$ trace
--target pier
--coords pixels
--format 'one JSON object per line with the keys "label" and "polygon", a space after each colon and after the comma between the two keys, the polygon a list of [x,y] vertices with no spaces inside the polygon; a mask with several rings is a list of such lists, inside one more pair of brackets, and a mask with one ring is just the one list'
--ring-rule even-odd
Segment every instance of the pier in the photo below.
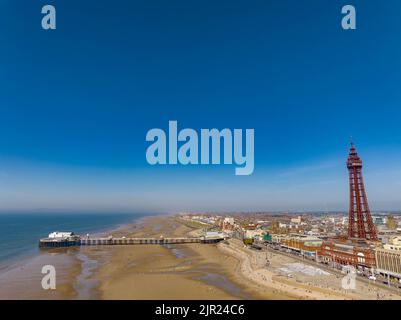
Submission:
{"label": "pier", "polygon": [[222,237],[184,237],[166,238],[162,237],[158,238],[151,237],[139,238],[124,238],[126,237],[118,238],[111,237],[103,238],[94,238],[75,236],[70,236],[72,237],[46,238],[40,239],[39,243],[39,247],[44,248],[64,247],[81,246],[94,246],[117,245],[149,245],[154,244],[158,245],[175,244],[182,244],[195,243],[210,244],[217,243],[225,239]]}

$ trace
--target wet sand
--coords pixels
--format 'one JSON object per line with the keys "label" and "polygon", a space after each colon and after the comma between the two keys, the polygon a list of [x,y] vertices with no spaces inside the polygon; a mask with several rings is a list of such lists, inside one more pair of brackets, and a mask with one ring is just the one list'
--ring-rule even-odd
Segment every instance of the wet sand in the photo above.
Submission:
{"label": "wet sand", "polygon": [[[51,299],[55,300],[64,299],[75,299],[77,295],[75,288],[76,279],[81,272],[81,264],[77,258],[76,254],[78,251],[74,249],[64,250],[53,249],[33,257],[27,258],[12,264],[3,269],[0,274],[0,299],[4,300],[27,299]],[[42,267],[46,265],[51,265],[55,267],[56,271],[56,290],[44,290],[41,284],[42,278],[46,275],[41,273]]]}
{"label": "wet sand", "polygon": [[[93,290],[94,296],[103,299],[258,299],[290,299],[292,295],[279,294],[269,289],[262,290],[258,285],[238,276],[239,260],[229,255],[224,254],[219,250],[217,245],[193,244],[163,246],[153,245],[100,247],[95,248],[91,247],[82,248],[85,255],[92,259],[97,257],[100,266],[92,278],[100,282],[99,286]],[[199,230],[182,224],[172,217],[151,217],[141,223],[133,225],[119,231],[112,235],[137,237],[146,236],[174,236],[195,235]],[[106,260],[101,258],[103,250],[110,254]]]}

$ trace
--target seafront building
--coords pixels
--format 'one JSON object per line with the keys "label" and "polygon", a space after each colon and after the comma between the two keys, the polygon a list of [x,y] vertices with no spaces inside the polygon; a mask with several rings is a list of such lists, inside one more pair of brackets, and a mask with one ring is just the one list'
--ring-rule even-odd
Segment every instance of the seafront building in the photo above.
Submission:
{"label": "seafront building", "polygon": [[235,221],[233,217],[226,217],[221,221],[220,226],[224,233],[225,232],[231,233],[236,227]]}
{"label": "seafront building", "polygon": [[322,240],[320,238],[313,236],[294,234],[290,234],[280,239],[280,243],[282,247],[287,249],[295,253],[298,253],[303,256],[311,258],[316,259],[318,251],[320,250],[322,244]]}
{"label": "seafront building", "polygon": [[318,254],[321,262],[339,268],[346,265],[351,265],[358,268],[366,269],[370,269],[376,265],[374,247],[370,244],[363,241],[358,242],[358,241],[346,239],[331,239],[331,240],[323,242]]}
{"label": "seafront building", "polygon": [[390,243],[383,245],[383,248],[376,248],[375,252],[376,266],[376,271],[384,276],[391,277],[400,281],[401,279],[401,237],[395,237]]}

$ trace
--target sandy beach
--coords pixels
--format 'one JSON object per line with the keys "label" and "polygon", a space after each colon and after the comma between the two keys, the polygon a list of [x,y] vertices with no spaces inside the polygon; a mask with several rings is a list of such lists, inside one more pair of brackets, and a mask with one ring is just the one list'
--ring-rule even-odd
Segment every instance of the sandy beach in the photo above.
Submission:
{"label": "sandy beach", "polygon": [[[94,248],[90,247],[84,248],[83,253],[92,259],[101,257],[103,251],[108,251],[107,259],[101,259],[101,265],[93,277],[101,284],[94,290],[96,296],[102,299],[274,299],[291,299],[293,295],[280,294],[268,288],[262,291],[258,285],[238,275],[240,261],[236,258],[221,251],[217,245],[191,244],[164,246],[155,245],[100,247]],[[200,230],[180,223],[179,221],[172,217],[151,217],[142,222],[128,227],[112,235],[139,237],[144,236],[179,236],[190,235],[195,236]]]}
{"label": "sandy beach", "polygon": [[[116,246],[91,246],[75,248],[45,250],[40,255],[0,275],[0,299],[206,299],[314,299],[318,300],[357,299],[401,299],[400,294],[358,281],[355,290],[344,291],[341,286],[342,275],[337,274],[293,257],[270,251],[256,251],[244,246],[241,241],[234,239],[215,244],[140,245]],[[199,236],[203,231],[201,225],[191,224],[175,216],[153,216],[121,227],[106,234],[119,237]],[[57,290],[43,290],[40,285],[41,278],[40,267],[45,264],[55,265],[57,269]]]}
{"label": "sandy beach", "polygon": [[[321,273],[309,275],[295,270],[289,274],[282,271],[294,266],[301,266],[307,270],[313,267],[300,263],[296,259],[276,253],[257,252],[243,246],[240,241],[231,238],[228,242],[210,245],[200,244],[190,244],[169,246],[149,245],[133,246],[91,247],[81,248],[81,253],[90,259],[98,261],[98,267],[89,279],[99,285],[92,288],[90,298],[109,299],[314,299],[318,300],[357,299],[401,299],[399,295],[357,281],[356,290],[346,291],[341,288],[341,275],[317,269]],[[202,231],[201,226],[191,225],[176,217],[157,216],[148,218],[139,223],[128,226],[117,231],[113,236],[141,237],[146,236],[198,236]]]}

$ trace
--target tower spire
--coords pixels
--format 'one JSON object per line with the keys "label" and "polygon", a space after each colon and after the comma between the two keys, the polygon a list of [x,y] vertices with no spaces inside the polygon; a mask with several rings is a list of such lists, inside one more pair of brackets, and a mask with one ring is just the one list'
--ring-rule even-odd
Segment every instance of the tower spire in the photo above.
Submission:
{"label": "tower spire", "polygon": [[349,173],[349,188],[350,192],[349,215],[348,234],[349,238],[355,238],[374,241],[378,240],[376,229],[373,223],[366,195],[362,174],[362,161],[358,155],[355,146],[351,140],[349,155],[347,161],[347,166]]}

